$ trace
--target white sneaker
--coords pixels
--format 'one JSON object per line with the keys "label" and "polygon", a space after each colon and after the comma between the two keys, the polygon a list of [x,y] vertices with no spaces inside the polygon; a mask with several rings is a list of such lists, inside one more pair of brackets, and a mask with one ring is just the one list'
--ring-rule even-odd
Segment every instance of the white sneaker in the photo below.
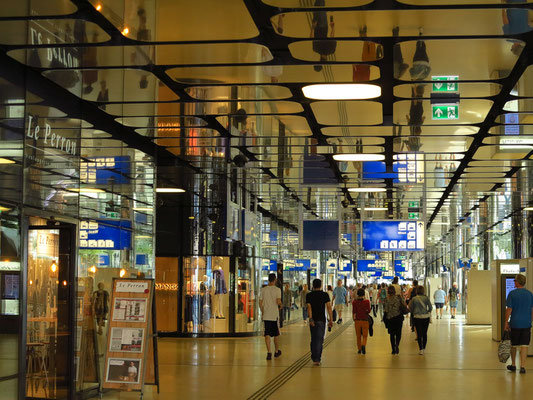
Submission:
{"label": "white sneaker", "polygon": [[424,355],[424,350],[419,350],[419,355]]}

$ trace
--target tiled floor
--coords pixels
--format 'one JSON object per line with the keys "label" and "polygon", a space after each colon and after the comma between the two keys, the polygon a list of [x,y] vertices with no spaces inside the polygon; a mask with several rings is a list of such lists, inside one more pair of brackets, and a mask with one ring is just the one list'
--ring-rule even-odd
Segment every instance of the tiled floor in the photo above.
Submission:
{"label": "tiled floor", "polygon": [[[354,329],[350,326],[324,350],[322,367],[314,367],[310,362],[268,398],[273,399],[298,399],[302,398],[327,399],[342,396],[349,398],[382,399],[396,396],[399,389],[406,395],[414,390],[420,393],[416,397],[436,399],[493,399],[528,398],[533,392],[533,359],[529,359],[531,370],[527,375],[511,374],[497,360],[497,343],[492,341],[490,326],[467,326],[462,319],[434,320],[430,326],[427,350],[424,356],[418,355],[416,343],[406,321],[399,356],[391,356],[387,332],[382,324],[377,324],[374,337],[369,338],[366,356],[356,354]],[[309,329],[300,322],[284,328],[282,336],[282,358],[266,362],[264,342],[262,337],[230,339],[160,339],[160,363],[161,393],[157,395],[148,387],[145,399],[151,400],[190,399],[246,399],[291,365],[309,350]],[[109,393],[103,397],[110,400],[138,398],[138,393]]]}

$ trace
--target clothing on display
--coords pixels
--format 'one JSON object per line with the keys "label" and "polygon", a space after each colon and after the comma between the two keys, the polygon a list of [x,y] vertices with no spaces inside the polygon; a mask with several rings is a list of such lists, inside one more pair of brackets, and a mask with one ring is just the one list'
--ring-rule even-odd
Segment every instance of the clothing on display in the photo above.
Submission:
{"label": "clothing on display", "polygon": [[214,284],[215,290],[214,294],[216,295],[221,294],[227,294],[227,289],[224,275],[224,271],[221,269],[215,269],[213,272]]}

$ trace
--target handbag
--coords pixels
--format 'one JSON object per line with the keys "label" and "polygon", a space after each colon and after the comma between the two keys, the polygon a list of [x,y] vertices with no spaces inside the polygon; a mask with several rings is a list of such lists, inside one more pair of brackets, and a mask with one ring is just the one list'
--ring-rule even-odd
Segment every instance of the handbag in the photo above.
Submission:
{"label": "handbag", "polygon": [[371,315],[368,315],[369,330],[369,334],[372,338],[373,334],[373,327],[374,321]]}
{"label": "handbag", "polygon": [[404,300],[398,294],[398,296],[400,299],[400,312],[404,315],[408,314],[410,312]]}
{"label": "handbag", "polygon": [[510,356],[511,352],[511,343],[508,331],[504,331],[502,339],[499,345],[498,346],[498,358],[501,363],[506,363]]}

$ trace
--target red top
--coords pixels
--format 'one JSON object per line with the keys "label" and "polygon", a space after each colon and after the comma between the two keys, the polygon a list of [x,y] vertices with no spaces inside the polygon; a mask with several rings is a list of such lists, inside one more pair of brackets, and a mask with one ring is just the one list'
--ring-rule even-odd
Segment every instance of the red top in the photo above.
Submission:
{"label": "red top", "polygon": [[361,300],[358,299],[354,300],[352,304],[353,308],[353,313],[355,317],[356,320],[368,320],[369,313],[371,312],[371,308],[370,301],[365,299]]}

